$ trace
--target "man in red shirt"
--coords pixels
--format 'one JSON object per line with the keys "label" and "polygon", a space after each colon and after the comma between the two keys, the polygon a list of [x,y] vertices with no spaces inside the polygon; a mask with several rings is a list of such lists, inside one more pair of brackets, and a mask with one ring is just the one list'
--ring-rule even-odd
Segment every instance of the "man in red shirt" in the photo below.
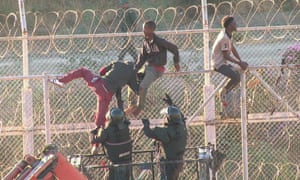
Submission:
{"label": "man in red shirt", "polygon": [[83,67],[72,71],[57,79],[52,79],[49,81],[61,87],[75,79],[83,78],[87,84],[88,87],[93,91],[97,98],[97,110],[95,114],[95,124],[97,128],[104,127],[106,120],[105,115],[108,110],[109,104],[111,101],[114,94],[116,95],[118,102],[118,107],[123,110],[123,102],[121,98],[121,90],[123,86],[128,85],[136,94],[138,91],[138,86],[136,72],[134,69],[134,63],[129,61],[121,62],[123,61],[114,61],[108,65],[99,69],[99,75],[94,74],[88,69]]}

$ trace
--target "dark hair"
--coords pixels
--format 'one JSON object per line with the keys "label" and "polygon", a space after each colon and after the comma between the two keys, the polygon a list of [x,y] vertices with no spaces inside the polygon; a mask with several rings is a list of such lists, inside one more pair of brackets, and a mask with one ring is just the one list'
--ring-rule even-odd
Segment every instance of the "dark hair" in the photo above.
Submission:
{"label": "dark hair", "polygon": [[225,16],[224,18],[223,16],[221,23],[224,28],[227,28],[230,24],[232,21],[233,23],[234,17],[232,16]]}
{"label": "dark hair", "polygon": [[150,20],[149,20],[145,22],[144,21],[144,26],[145,26],[155,29],[156,27],[156,23],[154,21]]}

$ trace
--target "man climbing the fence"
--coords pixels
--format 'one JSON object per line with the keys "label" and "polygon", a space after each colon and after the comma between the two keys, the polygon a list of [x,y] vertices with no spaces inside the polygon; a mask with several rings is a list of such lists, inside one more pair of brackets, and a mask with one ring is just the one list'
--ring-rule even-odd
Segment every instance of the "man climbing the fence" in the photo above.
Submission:
{"label": "man climbing the fence", "polygon": [[136,71],[134,69],[134,62],[125,62],[115,61],[104,67],[100,68],[99,75],[95,75],[88,69],[83,67],[72,71],[57,79],[52,79],[49,81],[61,87],[62,87],[66,84],[75,79],[83,78],[87,84],[88,87],[93,91],[97,98],[97,109],[95,114],[95,118],[94,120],[97,128],[104,127],[106,120],[105,115],[107,111],[113,95],[116,94],[118,102],[118,107],[123,110],[123,102],[121,98],[121,90],[123,86],[127,85],[131,88],[133,92],[138,93],[138,87]]}
{"label": "man climbing the fence", "polygon": [[157,140],[162,146],[165,155],[161,158],[161,175],[162,179],[169,180],[177,180],[179,177],[179,175],[183,168],[183,157],[185,150],[187,142],[187,129],[185,124],[185,120],[182,113],[180,111],[173,103],[167,94],[167,98],[163,100],[165,100],[169,106],[161,111],[167,118],[167,122],[164,127],[160,127],[150,128],[150,123],[148,119],[142,119],[143,125],[144,125],[143,130],[145,135],[150,138]]}
{"label": "man climbing the fence", "polygon": [[[248,66],[247,62],[242,61],[232,41],[233,32],[237,31],[237,25],[235,20],[233,16],[224,16],[221,22],[222,25],[225,29],[220,32],[217,37],[213,45],[212,52],[212,58],[214,65],[214,70],[224,75],[229,78],[228,82],[225,86],[220,92],[220,97],[223,107],[227,105],[226,99],[226,95],[234,88],[239,84],[240,80],[240,75],[239,70],[246,70]],[[231,52],[233,55],[232,57]]]}
{"label": "man climbing the fence", "polygon": [[124,113],[121,109],[117,108],[112,108],[106,115],[107,122],[105,127],[91,131],[91,136],[90,142],[93,144],[101,143],[104,148],[104,152],[108,159],[111,163],[109,170],[109,176],[108,180],[129,180],[131,172],[131,166],[128,164],[131,163],[132,157],[131,159],[132,153],[132,141],[130,135],[129,126],[130,122],[126,118]]}
{"label": "man climbing the fence", "polygon": [[[99,75],[95,75],[88,69],[83,67],[72,71],[57,79],[52,79],[49,81],[60,87],[62,87],[66,84],[75,79],[83,78],[87,84],[88,87],[93,91],[97,98],[97,109],[94,117],[94,121],[97,128],[104,127],[106,120],[105,115],[107,111],[113,95],[115,94],[118,102],[118,107],[123,110],[123,102],[121,96],[121,90],[123,86],[128,85],[133,92],[138,93],[138,83],[136,71],[134,69],[134,63],[127,61],[123,62],[115,61],[104,67],[100,68]],[[94,144],[92,148],[92,152],[97,152],[99,144]]]}
{"label": "man climbing the fence", "polygon": [[138,100],[134,102],[134,94],[129,90],[129,107],[125,110],[126,114],[132,114],[136,117],[144,108],[144,103],[145,105],[147,91],[151,84],[155,81],[160,77],[161,77],[165,70],[165,66],[167,62],[167,51],[169,51],[174,55],[173,59],[174,63],[174,67],[176,72],[180,71],[179,60],[179,54],[178,47],[174,44],[164,39],[157,36],[154,32],[156,28],[155,22],[150,20],[151,21],[146,21],[143,25],[144,36],[143,49],[137,62],[136,63],[136,71],[140,70],[144,65],[144,73],[145,75],[140,85],[138,95]]}

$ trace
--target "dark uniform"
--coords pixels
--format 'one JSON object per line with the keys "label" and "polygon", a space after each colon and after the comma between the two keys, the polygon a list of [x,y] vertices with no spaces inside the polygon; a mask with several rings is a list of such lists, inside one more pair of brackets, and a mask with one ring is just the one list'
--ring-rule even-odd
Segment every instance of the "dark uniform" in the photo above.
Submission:
{"label": "dark uniform", "polygon": [[[168,122],[165,127],[156,127],[150,130],[149,123],[149,119],[143,119],[144,129],[143,127],[144,132],[147,137],[155,139],[161,142],[164,152],[164,156],[160,161],[167,161],[167,162],[162,164],[163,170],[162,168],[161,179],[173,180],[177,180],[181,171],[182,171],[183,163],[178,161],[182,161],[186,146],[187,142],[187,131],[183,117],[181,113],[177,107],[173,106],[170,106],[164,110],[167,115]],[[177,161],[173,163],[167,163],[169,161]]]}
{"label": "dark uniform", "polygon": [[[124,7],[118,11],[118,15],[121,19],[120,30],[122,33],[133,32],[134,32],[136,28],[136,24],[139,18],[138,16],[138,12],[135,11],[127,6],[128,2],[127,0],[120,0],[120,4]],[[123,59],[127,52],[131,55],[135,62],[138,58],[138,54],[134,46],[132,41],[132,37],[125,36],[123,40],[124,40],[122,47],[123,48],[118,56],[119,60],[123,60]],[[125,3],[126,5],[126,6],[124,5]]]}
{"label": "dark uniform", "polygon": [[[101,143],[105,149],[105,153],[107,157],[111,162],[112,167],[110,168],[109,175],[109,180],[130,180],[131,168],[132,167],[123,165],[131,163],[132,149],[132,141],[130,135],[129,126],[129,122],[126,118],[123,111],[118,108],[112,108],[106,115],[107,121],[105,129],[100,128],[97,135],[92,137],[91,143]],[[92,135],[96,134],[92,131]]]}

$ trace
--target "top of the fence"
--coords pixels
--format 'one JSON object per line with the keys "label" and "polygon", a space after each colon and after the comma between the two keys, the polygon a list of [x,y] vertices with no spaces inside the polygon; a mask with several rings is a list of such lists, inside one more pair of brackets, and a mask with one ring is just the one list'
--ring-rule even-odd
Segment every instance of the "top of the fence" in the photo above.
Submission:
{"label": "top of the fence", "polygon": [[[45,74],[41,75],[31,75],[23,76],[25,75],[19,76],[4,76],[0,77],[0,80],[15,80],[34,79],[42,79],[46,80],[50,78],[54,78],[63,75],[61,74]],[[248,71],[263,69],[278,69],[285,68],[292,69],[299,68],[300,66],[300,64],[286,64],[284,65],[265,65],[253,66],[249,66],[247,70]],[[203,70],[194,71],[190,71],[172,72],[167,72],[163,75],[165,76],[184,75],[188,75],[204,73],[208,73],[215,72],[213,69],[209,70],[205,70],[201,69]]]}
{"label": "top of the fence", "polygon": [[[96,34],[115,33],[121,33],[120,27],[124,17],[120,15],[120,9],[112,9],[102,10],[92,9],[76,10],[70,9],[62,11],[41,12],[26,10],[26,17],[29,36],[56,35]],[[207,3],[209,28],[221,28],[220,22],[222,17],[229,14],[234,15],[238,23],[239,27],[243,28],[256,27],[271,27],[276,26],[280,27],[300,24],[300,4],[298,0],[283,1],[278,4],[271,0],[264,0],[257,3],[251,0],[243,0],[236,3],[225,1],[218,4]],[[168,31],[195,30],[202,29],[202,13],[201,4],[187,7],[148,8],[143,9],[135,8],[131,8],[127,10],[137,14],[138,16],[136,32],[141,32],[142,24],[145,20],[150,19],[155,20],[158,31]],[[17,36],[21,36],[21,32],[19,16],[18,12],[12,12],[8,14],[0,14],[0,37]]]}

